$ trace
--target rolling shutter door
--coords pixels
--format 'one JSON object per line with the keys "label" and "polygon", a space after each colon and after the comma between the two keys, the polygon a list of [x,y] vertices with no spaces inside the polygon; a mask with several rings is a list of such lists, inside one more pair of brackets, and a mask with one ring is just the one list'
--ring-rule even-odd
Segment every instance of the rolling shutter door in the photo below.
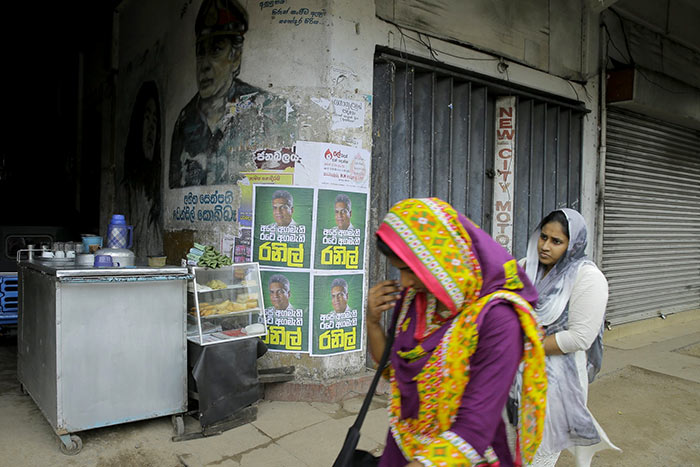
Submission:
{"label": "rolling shutter door", "polygon": [[[580,208],[581,190],[582,130],[585,109],[581,104],[508,87],[509,83],[496,82],[464,72],[382,52],[376,59],[374,73],[372,175],[372,200],[370,210],[370,231],[374,232],[390,207],[397,201],[410,197],[436,196],[447,201],[490,233],[492,224],[491,211],[494,176],[494,115],[496,97],[503,95],[516,95],[516,154],[513,251],[516,258],[525,257],[529,235],[544,215],[558,207]],[[387,277],[384,261],[377,261],[374,248],[370,248],[370,283]]]}
{"label": "rolling shutter door", "polygon": [[[528,89],[394,51],[384,50],[377,54],[374,67],[372,168],[371,175],[370,232],[375,232],[387,211],[395,202],[408,197],[436,196],[446,200],[490,233],[492,220],[491,205],[495,170],[493,153],[494,149],[495,105],[497,96],[516,96],[516,137],[513,250],[517,259],[525,256],[529,233],[546,213],[558,207],[580,208],[583,120],[586,110],[583,104]],[[368,249],[370,285],[388,278],[398,279],[397,271],[389,267],[372,243]]]}
{"label": "rolling shutter door", "polygon": [[609,108],[607,119],[607,150],[605,168],[605,199],[602,268],[609,282],[610,292],[606,319],[615,324],[700,308],[700,132],[676,126],[632,113]]}

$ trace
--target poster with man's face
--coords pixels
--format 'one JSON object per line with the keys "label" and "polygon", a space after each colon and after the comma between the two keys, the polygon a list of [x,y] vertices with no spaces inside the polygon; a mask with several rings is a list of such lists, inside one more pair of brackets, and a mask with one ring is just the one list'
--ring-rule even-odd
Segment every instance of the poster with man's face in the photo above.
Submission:
{"label": "poster with man's face", "polygon": [[263,339],[269,350],[296,352],[309,352],[309,312],[310,276],[308,272],[301,272],[285,270],[261,270],[261,277],[268,333]]}
{"label": "poster with man's face", "polygon": [[362,270],[364,265],[364,249],[366,214],[366,200],[368,196],[364,193],[319,189],[316,216],[317,221],[314,265],[315,269],[332,270]]}
{"label": "poster with man's face", "polygon": [[259,262],[261,266],[269,266],[287,268],[309,268],[311,263],[313,198],[314,190],[310,188],[305,188],[274,185],[276,186],[254,186],[254,228],[253,261]]}
{"label": "poster with man's face", "polygon": [[312,355],[329,355],[361,350],[362,323],[364,298],[363,293],[364,274],[337,274],[333,275],[315,275],[313,288]]}

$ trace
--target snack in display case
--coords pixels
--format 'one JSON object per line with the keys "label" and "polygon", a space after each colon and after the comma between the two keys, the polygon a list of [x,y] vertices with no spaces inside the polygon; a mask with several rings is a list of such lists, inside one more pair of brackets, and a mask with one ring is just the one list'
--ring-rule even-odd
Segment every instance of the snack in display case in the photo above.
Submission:
{"label": "snack in display case", "polygon": [[262,291],[258,263],[238,263],[214,269],[203,267],[190,267],[193,277],[188,286],[187,339],[201,345],[206,345],[240,339],[263,336],[267,334],[267,330],[262,301]]}

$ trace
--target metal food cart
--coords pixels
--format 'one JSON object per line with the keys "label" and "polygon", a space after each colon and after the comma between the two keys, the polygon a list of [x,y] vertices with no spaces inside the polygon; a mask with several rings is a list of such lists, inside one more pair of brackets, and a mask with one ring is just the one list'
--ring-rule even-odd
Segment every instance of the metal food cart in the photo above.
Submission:
{"label": "metal food cart", "polygon": [[182,267],[163,267],[97,268],[76,266],[72,261],[44,261],[35,259],[19,262],[18,378],[23,390],[31,396],[61,440],[61,450],[67,454],[76,454],[82,447],[82,442],[75,432],[133,421],[181,413],[187,411],[187,357],[185,312],[188,271]]}

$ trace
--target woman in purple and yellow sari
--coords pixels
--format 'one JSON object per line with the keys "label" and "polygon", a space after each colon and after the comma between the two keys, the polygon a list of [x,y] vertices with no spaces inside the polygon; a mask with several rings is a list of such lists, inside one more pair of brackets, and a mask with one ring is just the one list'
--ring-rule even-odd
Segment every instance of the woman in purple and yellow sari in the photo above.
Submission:
{"label": "woman in purple and yellow sari", "polygon": [[[540,330],[534,317],[532,306],[537,297],[536,291],[512,257],[489,236],[448,204],[436,198],[402,200],[390,210],[377,232],[377,246],[400,271],[400,283],[383,281],[370,289],[367,318],[368,338],[372,355],[378,362],[385,345],[385,335],[379,323],[382,313],[393,308],[397,326],[388,371],[391,383],[390,428],[380,466],[429,466],[510,465],[531,459],[541,440],[545,404],[546,380]],[[515,460],[509,449],[502,414],[511,383],[521,360],[524,364],[524,382]]]}

